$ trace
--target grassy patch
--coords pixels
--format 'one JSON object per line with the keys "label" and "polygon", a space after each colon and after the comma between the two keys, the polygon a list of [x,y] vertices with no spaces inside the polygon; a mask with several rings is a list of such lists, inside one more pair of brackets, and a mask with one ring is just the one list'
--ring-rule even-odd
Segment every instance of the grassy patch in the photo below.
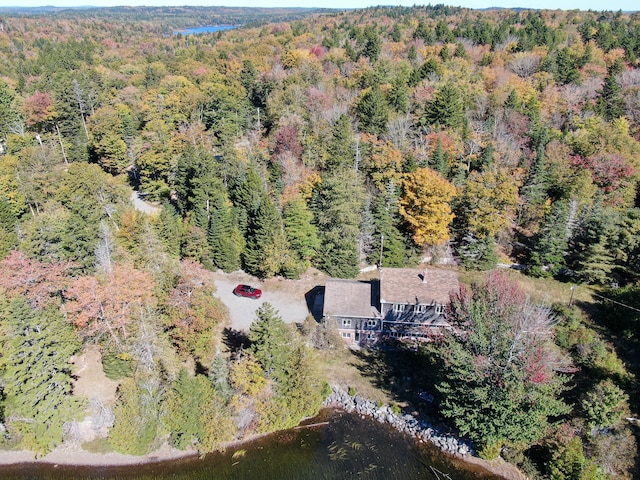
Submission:
{"label": "grassy patch", "polygon": [[107,438],[97,438],[92,441],[83,443],[82,445],[82,449],[88,452],[93,453],[106,454],[114,451],[112,447]]}
{"label": "grassy patch", "polygon": [[[548,305],[555,304],[561,304],[568,305],[572,295],[571,287],[576,286],[573,295],[573,303],[593,303],[595,300],[592,294],[593,291],[591,287],[578,285],[568,282],[559,281],[552,278],[534,278],[512,269],[505,269],[510,277],[519,283],[522,288],[526,291],[534,302]],[[484,279],[486,272],[465,271],[461,271],[459,276],[461,283],[467,284]]]}
{"label": "grassy patch", "polygon": [[320,352],[321,363],[320,367],[323,377],[327,380],[329,384],[337,384],[346,389],[352,388],[355,389],[356,393],[374,401],[389,404],[394,399],[388,393],[376,386],[377,379],[372,377],[363,375],[362,372],[366,366],[366,360],[347,348],[342,346],[336,346],[334,348]]}

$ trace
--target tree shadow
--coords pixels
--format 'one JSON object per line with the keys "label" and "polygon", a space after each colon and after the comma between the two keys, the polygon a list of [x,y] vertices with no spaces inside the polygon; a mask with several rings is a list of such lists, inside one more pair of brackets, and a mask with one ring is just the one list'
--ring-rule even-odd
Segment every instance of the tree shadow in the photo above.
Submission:
{"label": "tree shadow", "polygon": [[[623,325],[616,321],[605,302],[576,302],[575,305],[589,317],[593,322],[591,326],[595,329],[602,339],[609,343],[613,348],[617,356],[624,364],[626,369],[637,379],[640,375],[640,342],[637,335],[629,334],[637,328],[634,324]],[[629,386],[635,390],[630,402],[634,411],[640,411],[640,395],[637,395],[637,385],[633,380]]]}
{"label": "tree shadow", "polygon": [[242,350],[247,349],[250,345],[250,341],[246,333],[242,331],[229,328],[225,328],[223,331],[222,337],[224,345],[226,346],[229,352],[233,354],[237,353]]}
{"label": "tree shadow", "polygon": [[437,381],[437,370],[427,355],[419,349],[412,349],[401,343],[390,343],[375,349],[361,349],[352,353],[359,360],[351,362],[361,373],[365,377],[369,378],[374,386],[384,391],[393,398],[395,402],[408,404],[423,417],[434,417],[433,398],[436,394],[435,385]]}
{"label": "tree shadow", "polygon": [[[580,396],[600,380],[612,377],[629,395],[629,404],[634,417],[640,410],[640,386],[636,379],[640,377],[640,337],[638,327],[631,320],[631,315],[616,319],[616,314],[612,310],[612,306],[605,301],[597,301],[591,302],[578,301],[574,303],[590,320],[588,325],[598,333],[599,337],[613,347],[616,355],[623,363],[625,369],[632,375],[621,378],[605,369],[592,367],[582,367],[582,371],[573,377],[577,385],[573,400],[577,402]],[[640,429],[637,424],[632,423],[628,426],[635,439],[636,444],[640,444]],[[640,455],[635,455],[634,466],[631,471],[633,478],[637,478],[640,471]]]}

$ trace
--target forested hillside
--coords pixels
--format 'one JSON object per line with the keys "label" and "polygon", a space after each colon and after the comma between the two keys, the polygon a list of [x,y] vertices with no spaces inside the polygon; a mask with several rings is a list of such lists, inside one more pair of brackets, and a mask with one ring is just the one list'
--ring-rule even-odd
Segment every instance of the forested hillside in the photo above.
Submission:
{"label": "forested hillside", "polygon": [[[250,431],[266,431],[293,425],[319,408],[322,388],[309,347],[268,308],[262,310],[247,346],[229,360],[218,354],[227,312],[215,298],[209,270],[245,271],[260,278],[279,276],[295,278],[312,266],[336,277],[355,277],[362,265],[414,266],[427,255],[435,259],[452,253],[464,270],[490,270],[500,263],[517,263],[528,275],[596,286],[609,298],[637,306],[640,275],[640,16],[612,12],[474,10],[435,6],[374,8],[347,12],[274,12],[280,19],[299,14],[294,21],[267,24],[266,12],[206,11],[199,9],[89,9],[73,14],[0,16],[0,305],[2,391],[0,417],[8,441],[44,453],[62,441],[64,424],[84,408],[72,396],[67,358],[86,344],[101,344],[106,372],[122,380],[110,442],[119,452],[146,453],[168,432],[173,445],[205,450]],[[618,425],[628,408],[625,391],[638,391],[632,377],[623,369],[615,384],[608,379],[621,362],[568,312],[562,345],[603,376],[584,408],[597,409],[598,398],[613,402],[608,411],[592,413],[592,424],[567,426],[554,440],[563,456],[549,478],[576,478],[570,472],[588,428],[606,430]],[[236,25],[243,18],[262,25],[203,35],[171,35],[199,18]],[[637,346],[637,312],[611,313],[611,334]],[[130,204],[131,187],[163,208],[157,217],[136,212]],[[509,444],[519,454],[541,439],[524,436]],[[626,475],[631,465],[615,460],[601,473]],[[629,430],[606,436],[635,451]],[[26,345],[42,345],[33,359],[22,356]],[[563,416],[567,409],[550,407],[546,415]]]}

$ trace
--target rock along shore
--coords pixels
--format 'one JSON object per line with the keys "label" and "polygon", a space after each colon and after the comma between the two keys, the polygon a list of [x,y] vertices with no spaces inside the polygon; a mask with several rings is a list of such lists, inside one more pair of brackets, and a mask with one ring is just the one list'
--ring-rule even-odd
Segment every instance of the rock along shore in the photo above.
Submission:
{"label": "rock along shore", "polygon": [[395,414],[389,405],[377,406],[374,402],[359,395],[351,395],[338,386],[332,386],[332,392],[323,404],[328,407],[339,407],[350,413],[355,413],[371,417],[382,423],[387,423],[399,431],[411,436],[416,439],[432,443],[437,447],[447,453],[464,457],[473,454],[473,450],[469,443],[457,438],[443,433],[427,422],[408,414],[400,415]]}

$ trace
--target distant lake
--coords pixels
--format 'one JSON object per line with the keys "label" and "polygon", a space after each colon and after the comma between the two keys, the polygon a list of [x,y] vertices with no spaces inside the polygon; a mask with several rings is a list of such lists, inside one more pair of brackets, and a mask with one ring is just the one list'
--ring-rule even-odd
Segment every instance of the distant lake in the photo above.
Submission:
{"label": "distant lake", "polygon": [[175,36],[175,34],[181,34],[185,35],[196,34],[210,33],[238,28],[236,26],[224,25],[212,25],[210,26],[204,26],[189,28],[185,28],[185,29],[173,32]]}
{"label": "distant lake", "polygon": [[372,419],[329,409],[321,412],[317,417],[306,422],[312,426],[277,432],[230,448],[223,452],[209,454],[203,459],[195,457],[157,463],[119,467],[75,467],[60,465],[53,469],[50,465],[34,463],[0,467],[0,479],[5,480],[239,480],[281,480],[385,480],[392,479],[415,480],[503,480],[479,468],[444,454],[430,444],[422,443]]}

